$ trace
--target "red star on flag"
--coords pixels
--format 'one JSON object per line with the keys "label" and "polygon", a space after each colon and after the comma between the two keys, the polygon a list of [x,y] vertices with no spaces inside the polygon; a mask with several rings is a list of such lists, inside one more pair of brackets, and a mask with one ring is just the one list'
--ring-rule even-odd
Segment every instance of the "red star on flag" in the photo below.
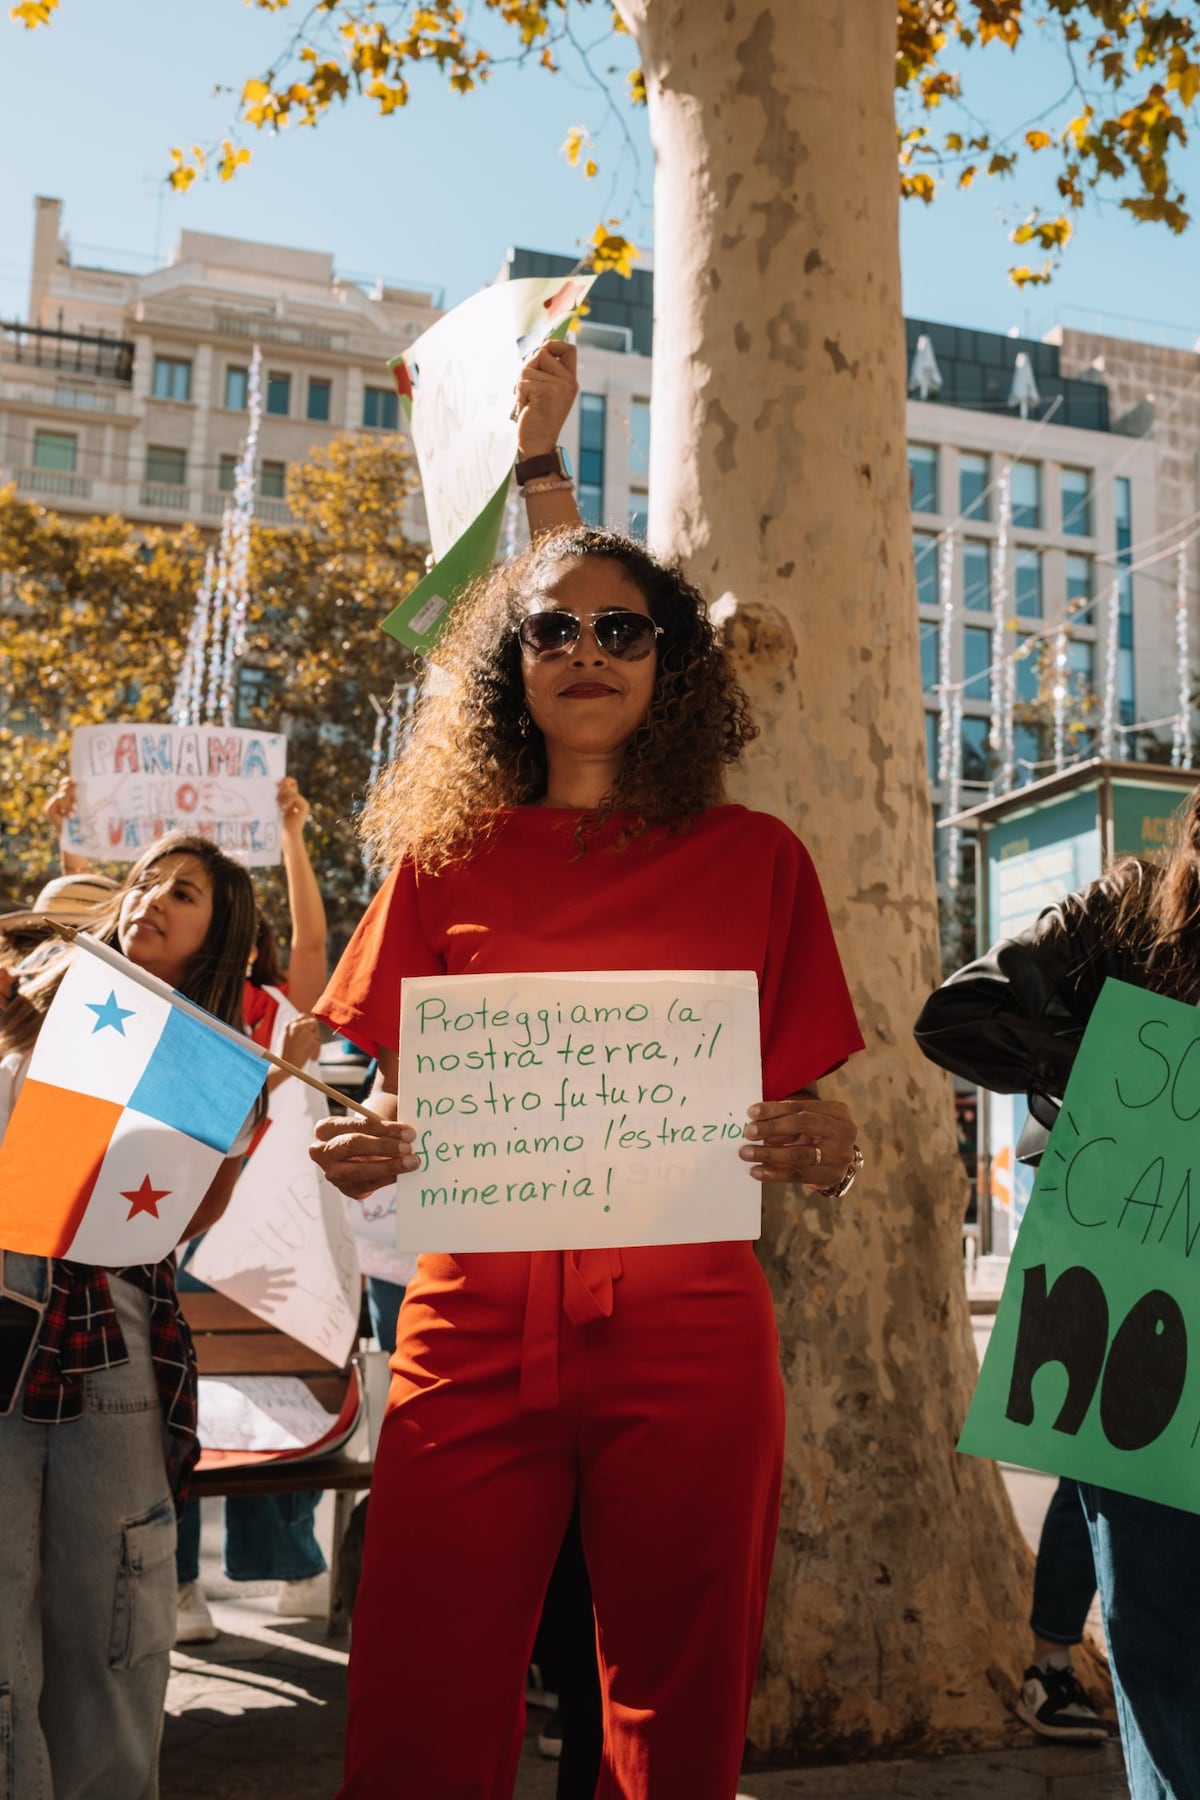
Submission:
{"label": "red star on flag", "polygon": [[157,1203],[170,1194],[171,1190],[154,1190],[147,1174],[137,1190],[121,1192],[121,1196],[131,1203],[129,1215],[126,1222],[131,1222],[137,1215],[145,1213],[158,1220]]}

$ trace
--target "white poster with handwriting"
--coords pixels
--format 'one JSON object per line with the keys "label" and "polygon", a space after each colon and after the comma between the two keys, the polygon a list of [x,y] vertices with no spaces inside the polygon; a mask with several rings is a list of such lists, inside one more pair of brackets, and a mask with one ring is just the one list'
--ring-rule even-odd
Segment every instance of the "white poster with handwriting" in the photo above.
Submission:
{"label": "white poster with handwriting", "polygon": [[281,827],[276,795],[279,780],[286,774],[286,739],[282,734],[222,727],[120,723],[76,728],[72,738],[70,772],[76,784],[76,810],[63,826],[62,849],[102,861],[131,862],[164,833],[181,830],[200,835],[248,866],[268,866],[281,861]]}
{"label": "white poster with handwriting", "polygon": [[421,1168],[396,1183],[396,1244],[402,1249],[443,1253],[625,1246],[755,1239],[761,1230],[761,1190],[738,1157],[748,1106],[762,1097],[757,982],[753,971],[655,971],[427,977],[403,982],[399,1082],[400,1117],[414,1126]]}
{"label": "white poster with handwriting", "polygon": [[[267,1129],[238,1176],[227,1210],[199,1242],[188,1266],[192,1274],[338,1366],[344,1365],[358,1337],[361,1283],[358,1250],[342,1196],[326,1180],[308,1153],[316,1122],[328,1112],[323,1097],[305,1084],[289,1077],[269,1093]],[[297,1016],[295,1007],[280,995],[271,1046],[278,1054],[286,1022]]]}

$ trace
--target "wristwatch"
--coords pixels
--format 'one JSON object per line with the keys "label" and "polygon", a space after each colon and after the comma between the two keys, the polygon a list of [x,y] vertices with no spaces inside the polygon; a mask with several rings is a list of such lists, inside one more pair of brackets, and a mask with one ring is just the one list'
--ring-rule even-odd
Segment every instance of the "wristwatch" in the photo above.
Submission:
{"label": "wristwatch", "polygon": [[556,476],[568,480],[572,478],[572,469],[565,449],[560,444],[551,451],[519,459],[516,463],[514,472],[518,486],[537,478]]}
{"label": "wristwatch", "polygon": [[864,1165],[864,1156],[860,1147],[856,1142],[853,1146],[852,1162],[840,1182],[830,1187],[817,1190],[822,1196],[832,1199],[840,1199],[848,1193]]}

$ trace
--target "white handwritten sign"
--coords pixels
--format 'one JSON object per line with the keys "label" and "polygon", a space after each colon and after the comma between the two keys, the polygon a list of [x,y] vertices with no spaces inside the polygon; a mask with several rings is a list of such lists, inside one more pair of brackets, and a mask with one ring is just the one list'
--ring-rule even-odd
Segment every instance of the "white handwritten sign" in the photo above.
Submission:
{"label": "white handwritten sign", "polygon": [[403,982],[399,1080],[400,1116],[416,1127],[421,1169],[396,1183],[396,1242],[400,1248],[450,1253],[473,1250],[558,1249],[755,1239],[761,1231],[760,1189],[737,1156],[748,1105],[761,1097],[757,980],[751,971],[661,971],[419,978]]}
{"label": "white handwritten sign", "polygon": [[[270,1093],[267,1131],[237,1178],[228,1210],[199,1243],[189,1266],[192,1274],[339,1366],[345,1362],[357,1338],[361,1287],[358,1251],[342,1197],[326,1180],[308,1154],[316,1122],[328,1112],[323,1097],[305,1084],[289,1077]],[[278,1055],[287,1023],[299,1015],[284,995],[273,993],[278,1002],[271,1047]]]}
{"label": "white handwritten sign", "polygon": [[76,729],[72,737],[71,774],[76,783],[76,812],[65,822],[62,849],[106,861],[133,861],[161,835],[181,829],[202,836],[249,866],[267,866],[280,861],[281,841],[276,789],[286,770],[286,738],[281,734],[213,726],[117,724]]}

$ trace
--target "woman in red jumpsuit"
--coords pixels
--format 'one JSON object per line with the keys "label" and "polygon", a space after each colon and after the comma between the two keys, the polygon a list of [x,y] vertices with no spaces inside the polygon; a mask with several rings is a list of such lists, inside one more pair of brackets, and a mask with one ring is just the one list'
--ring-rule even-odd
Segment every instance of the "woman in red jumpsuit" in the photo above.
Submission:
{"label": "woman in red jumpsuit", "polygon": [[[389,1411],[379,1444],[354,1629],[344,1800],[511,1800],[523,1730],[523,1682],[548,1578],[576,1498],[594,1600],[605,1700],[600,1800],[733,1800],[758,1656],[779,1509],[784,1417],[773,1306],[751,1242],[647,1248],[422,1257],[401,1313]],[[861,1162],[847,1108],[815,1097],[812,1084],[862,1046],[817,878],[803,846],[778,819],[721,803],[722,773],[754,732],[741,694],[695,588],[626,539],[579,527],[565,477],[532,475],[526,490],[534,528],[561,525],[459,607],[437,656],[450,681],[423,702],[408,752],[371,799],[363,832],[392,864],[316,1012],[380,1059],[379,1122],[324,1121],[314,1155],[342,1191],[358,1197],[418,1167],[411,1126],[395,1118],[400,980],[417,975],[594,969],[755,968],[759,978],[765,1103],[752,1105],[744,1144],[729,1147],[729,1179],[796,1180],[839,1194]],[[570,354],[553,345],[525,370],[520,449],[529,458],[547,418],[564,419],[574,388]]]}

